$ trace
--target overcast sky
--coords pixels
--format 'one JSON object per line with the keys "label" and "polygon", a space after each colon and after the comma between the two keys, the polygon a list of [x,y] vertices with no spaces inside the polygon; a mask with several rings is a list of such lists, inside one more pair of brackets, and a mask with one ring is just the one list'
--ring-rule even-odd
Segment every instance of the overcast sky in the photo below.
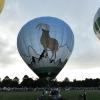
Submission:
{"label": "overcast sky", "polygon": [[70,80],[77,79],[93,78],[97,78],[96,77],[100,78],[100,42],[95,35],[93,29],[93,20],[96,12],[100,6],[100,0],[5,0],[5,6],[1,14],[0,15],[0,77],[2,78],[7,75],[11,78],[13,78],[17,75],[20,79],[21,78],[26,74],[33,78],[37,77],[27,66],[21,58],[17,50],[17,44],[16,46],[17,40],[17,36],[19,32],[23,25],[27,23],[29,21],[37,17],[48,16],[56,17],[61,19],[65,21],[71,28],[74,34],[75,40],[75,42],[73,52],[69,60],[57,78],[59,80],[63,80],[67,76]]}

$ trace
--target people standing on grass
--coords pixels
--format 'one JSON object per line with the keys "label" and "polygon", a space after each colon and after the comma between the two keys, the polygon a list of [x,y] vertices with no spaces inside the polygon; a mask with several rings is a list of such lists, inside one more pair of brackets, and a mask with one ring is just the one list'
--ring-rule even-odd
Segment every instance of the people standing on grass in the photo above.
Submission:
{"label": "people standing on grass", "polygon": [[84,93],[83,96],[84,100],[86,100],[86,91],[84,89]]}
{"label": "people standing on grass", "polygon": [[87,100],[86,97],[86,91],[84,89],[84,93],[81,95],[79,95],[79,100]]}

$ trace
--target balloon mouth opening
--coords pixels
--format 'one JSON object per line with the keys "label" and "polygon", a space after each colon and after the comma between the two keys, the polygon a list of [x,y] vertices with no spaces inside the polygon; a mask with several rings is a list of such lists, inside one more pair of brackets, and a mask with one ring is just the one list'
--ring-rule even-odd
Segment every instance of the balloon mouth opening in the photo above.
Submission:
{"label": "balloon mouth opening", "polygon": [[63,68],[53,67],[54,68],[50,67],[41,67],[43,68],[38,68],[34,69],[34,71],[39,77],[40,78],[45,78],[54,79],[61,70]]}

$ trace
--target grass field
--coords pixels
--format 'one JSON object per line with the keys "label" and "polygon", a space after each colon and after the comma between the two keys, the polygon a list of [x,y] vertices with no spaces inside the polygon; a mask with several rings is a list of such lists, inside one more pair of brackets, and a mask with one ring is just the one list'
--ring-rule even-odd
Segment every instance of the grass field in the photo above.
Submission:
{"label": "grass field", "polygon": [[[0,100],[37,100],[37,99],[41,94],[41,92],[0,92]],[[62,91],[61,93],[62,95],[65,99],[66,100],[79,100],[79,95],[83,93],[82,91],[78,91],[72,90],[70,91],[66,91],[68,92],[63,91],[65,92]],[[87,100],[100,100],[100,91],[98,90],[94,90],[92,91],[86,91],[87,93]]]}
{"label": "grass field", "polygon": [[[84,91],[70,91],[66,92],[62,92],[63,97],[67,99],[65,100],[79,100],[79,95],[84,93],[82,92]],[[87,100],[100,100],[100,91],[98,90],[92,90],[94,91],[90,90],[92,91],[86,91],[87,93]]]}
{"label": "grass field", "polygon": [[37,96],[38,98],[41,94],[41,92],[0,92],[0,100],[37,100]]}

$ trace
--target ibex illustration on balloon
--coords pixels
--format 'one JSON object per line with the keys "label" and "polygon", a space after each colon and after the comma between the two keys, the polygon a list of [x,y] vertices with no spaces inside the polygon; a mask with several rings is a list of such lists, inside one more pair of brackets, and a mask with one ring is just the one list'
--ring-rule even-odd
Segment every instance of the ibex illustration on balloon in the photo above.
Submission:
{"label": "ibex illustration on balloon", "polygon": [[39,23],[36,27],[37,28],[40,30],[42,30],[42,34],[40,40],[40,42],[44,49],[46,54],[45,57],[49,56],[48,55],[48,48],[52,53],[52,55],[50,59],[52,60],[53,56],[55,60],[56,58],[56,52],[58,51],[59,47],[58,41],[54,38],[50,37],[50,33],[49,35],[50,30],[50,26],[47,24],[43,23]]}

